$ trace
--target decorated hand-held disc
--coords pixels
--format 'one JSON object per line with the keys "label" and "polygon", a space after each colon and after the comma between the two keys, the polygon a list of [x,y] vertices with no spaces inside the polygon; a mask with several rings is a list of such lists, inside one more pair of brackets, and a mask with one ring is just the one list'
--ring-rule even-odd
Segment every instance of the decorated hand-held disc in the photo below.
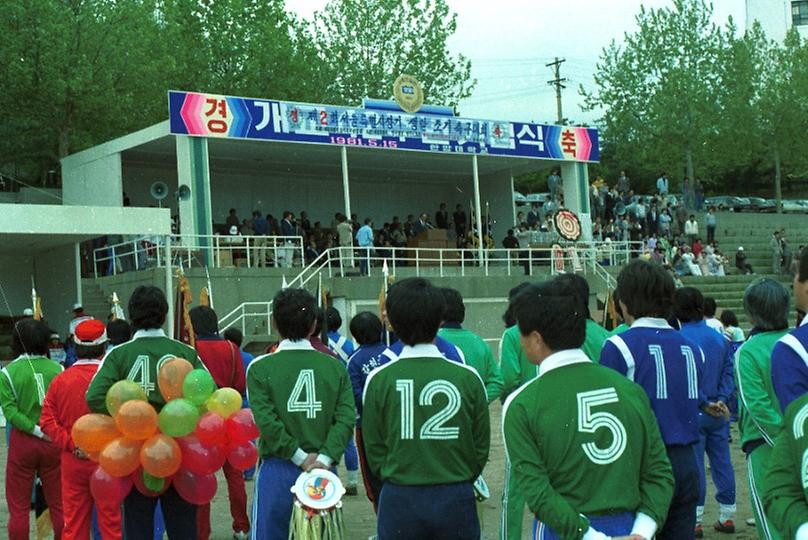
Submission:
{"label": "decorated hand-held disc", "polygon": [[560,210],[555,214],[554,219],[555,227],[559,235],[566,240],[573,241],[577,241],[581,235],[581,226],[578,217],[572,212],[568,210]]}

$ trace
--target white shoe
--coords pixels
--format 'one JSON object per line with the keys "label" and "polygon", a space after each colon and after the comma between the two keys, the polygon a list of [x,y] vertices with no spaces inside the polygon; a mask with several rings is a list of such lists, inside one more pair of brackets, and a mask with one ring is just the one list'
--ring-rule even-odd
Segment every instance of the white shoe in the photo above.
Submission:
{"label": "white shoe", "polygon": [[238,532],[234,532],[233,537],[234,540],[249,540],[250,536],[249,532],[240,531]]}
{"label": "white shoe", "polygon": [[756,522],[754,517],[750,517],[745,520],[746,525],[752,527],[756,526]]}

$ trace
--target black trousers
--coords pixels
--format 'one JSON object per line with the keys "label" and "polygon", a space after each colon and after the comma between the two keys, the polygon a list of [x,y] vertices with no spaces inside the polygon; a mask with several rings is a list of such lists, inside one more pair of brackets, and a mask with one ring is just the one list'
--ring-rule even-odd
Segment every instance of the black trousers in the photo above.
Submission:
{"label": "black trousers", "polygon": [[666,451],[672,467],[674,479],[674,492],[665,523],[661,530],[656,535],[657,540],[688,540],[694,538],[699,485],[698,481],[699,475],[696,461],[694,444],[685,446],[667,446]]}
{"label": "black trousers", "polygon": [[158,497],[148,497],[140,493],[137,489],[133,488],[125,500],[123,506],[124,531],[126,540],[153,540],[154,534],[154,514],[157,502],[160,501],[167,533],[170,540],[195,540],[197,536],[196,519],[197,507],[182,499],[172,485],[167,491]]}

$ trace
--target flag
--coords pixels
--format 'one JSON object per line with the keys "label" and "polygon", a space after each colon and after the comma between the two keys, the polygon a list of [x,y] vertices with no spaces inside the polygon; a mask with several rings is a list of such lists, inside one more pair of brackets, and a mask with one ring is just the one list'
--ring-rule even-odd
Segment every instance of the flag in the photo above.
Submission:
{"label": "flag", "polygon": [[289,287],[288,283],[285,277],[285,275],[282,276],[282,280],[281,289],[283,290]]}
{"label": "flag", "polygon": [[382,274],[383,272],[383,280],[380,291],[378,300],[379,304],[379,315],[384,327],[385,337],[385,342],[388,347],[390,344],[390,336],[391,328],[387,319],[386,312],[386,301],[387,291],[393,279],[389,274],[389,269],[386,259],[383,262]]}
{"label": "flag", "polygon": [[607,295],[606,306],[605,304],[603,327],[611,331],[619,325],[619,319],[616,307],[613,291],[609,291]]}
{"label": "flag", "polygon": [[120,305],[120,301],[118,297],[116,292],[113,292],[112,297],[111,315],[110,320],[125,320],[124,312]]}
{"label": "flag", "polygon": [[328,343],[328,331],[327,322],[325,315],[328,305],[328,298],[326,290],[323,288],[322,279],[322,272],[318,276],[318,281],[317,298],[318,308],[322,309],[323,319],[323,323],[320,337],[323,343]]}
{"label": "flag", "polygon": [[207,287],[203,287],[200,291],[199,300],[199,305],[201,306],[205,306],[210,307],[210,301]]}
{"label": "flag", "polygon": [[32,289],[33,318],[35,320],[42,320],[43,316],[42,308],[41,303],[41,297],[36,293],[35,289]]}
{"label": "flag", "polygon": [[189,307],[192,301],[192,296],[189,283],[180,267],[177,271],[178,283],[175,302],[175,311],[174,338],[193,347],[195,346],[195,337],[189,314]]}

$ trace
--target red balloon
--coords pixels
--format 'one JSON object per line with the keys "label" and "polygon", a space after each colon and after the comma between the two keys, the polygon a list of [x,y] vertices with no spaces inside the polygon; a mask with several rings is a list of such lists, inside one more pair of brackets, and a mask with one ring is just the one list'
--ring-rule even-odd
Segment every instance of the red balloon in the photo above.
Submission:
{"label": "red balloon", "polygon": [[256,439],[259,435],[259,431],[254,419],[252,412],[249,408],[245,408],[233,413],[226,421],[226,428],[227,434],[231,443],[235,442],[239,444]]}
{"label": "red balloon", "polygon": [[179,495],[188,502],[195,505],[201,505],[208,504],[213,498],[217,489],[217,481],[214,474],[202,475],[198,475],[186,469],[180,469],[175,476],[173,480],[173,485]]}
{"label": "red balloon", "polygon": [[218,446],[205,447],[193,434],[188,436],[176,439],[182,451],[182,468],[199,475],[204,475],[213,474],[221,468],[226,460],[227,454]]}
{"label": "red balloon", "polygon": [[247,442],[235,448],[228,454],[227,461],[236,469],[240,471],[244,471],[250,468],[256,464],[258,456],[256,447],[251,442]]}
{"label": "red balloon", "polygon": [[129,476],[117,477],[111,476],[99,466],[90,478],[90,490],[94,499],[113,506],[119,506],[130,492],[133,484],[132,480]]}
{"label": "red balloon", "polygon": [[170,485],[173,477],[163,478],[164,483],[161,491],[157,492],[152,491],[145,486],[144,477],[144,472],[141,466],[130,477],[133,482],[135,488],[142,494],[148,497],[157,497],[166,491]]}
{"label": "red balloon", "polygon": [[224,418],[214,412],[209,412],[204,414],[200,417],[194,434],[203,445],[207,447],[216,446],[225,446],[228,441],[227,436],[228,432],[226,426]]}

